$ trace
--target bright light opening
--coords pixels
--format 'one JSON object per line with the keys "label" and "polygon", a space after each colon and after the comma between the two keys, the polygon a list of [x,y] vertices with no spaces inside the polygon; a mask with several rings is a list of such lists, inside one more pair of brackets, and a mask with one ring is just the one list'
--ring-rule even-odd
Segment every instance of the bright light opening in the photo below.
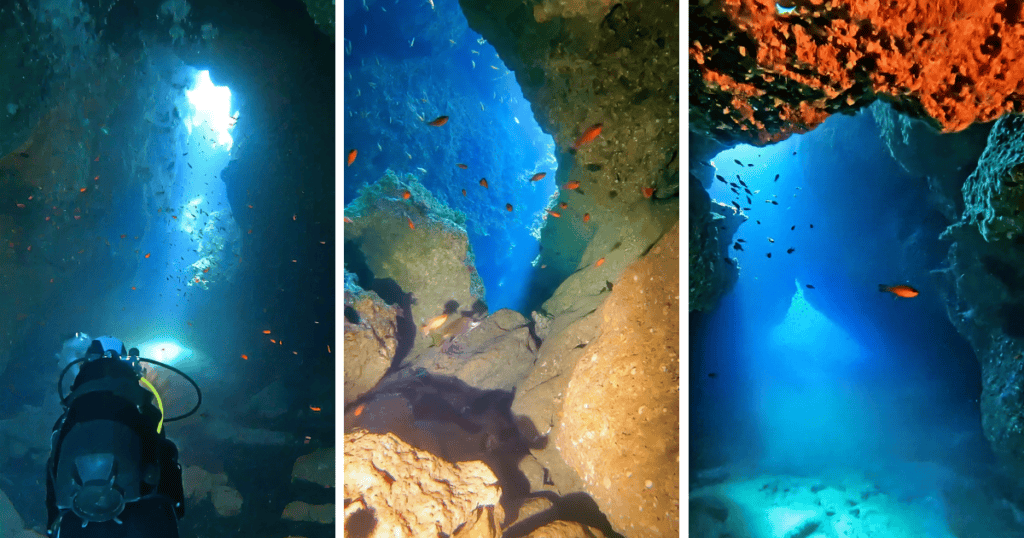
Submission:
{"label": "bright light opening", "polygon": [[152,340],[139,345],[140,355],[141,357],[155,360],[165,364],[172,364],[177,361],[188,358],[192,353],[192,351],[183,347],[176,341],[172,339],[162,339],[160,340]]}
{"label": "bright light opening", "polygon": [[195,87],[186,91],[186,95],[195,112],[185,120],[190,136],[194,128],[206,125],[205,129],[211,133],[211,140],[215,145],[224,146],[229,152],[234,142],[229,131],[233,128],[238,117],[238,111],[233,116],[230,111],[231,101],[231,90],[225,86],[218,87],[213,84],[208,71],[204,70],[197,73]]}

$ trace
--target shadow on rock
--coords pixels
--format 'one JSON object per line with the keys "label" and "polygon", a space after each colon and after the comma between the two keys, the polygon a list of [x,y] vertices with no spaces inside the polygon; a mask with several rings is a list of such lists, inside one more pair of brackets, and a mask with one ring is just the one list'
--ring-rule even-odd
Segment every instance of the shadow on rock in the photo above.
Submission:
{"label": "shadow on rock", "polygon": [[539,491],[529,495],[530,498],[540,498],[550,503],[551,506],[522,520],[507,528],[502,534],[502,538],[517,538],[529,535],[533,532],[555,521],[570,521],[600,530],[608,538],[624,538],[619,534],[615,532],[606,516],[602,513],[593,498],[582,492],[572,493],[562,496],[550,491]]}

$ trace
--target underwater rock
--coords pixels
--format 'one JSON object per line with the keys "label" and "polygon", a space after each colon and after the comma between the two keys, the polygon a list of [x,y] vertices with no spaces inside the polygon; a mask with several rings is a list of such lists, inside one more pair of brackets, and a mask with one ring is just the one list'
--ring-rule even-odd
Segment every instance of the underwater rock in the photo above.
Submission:
{"label": "underwater rock", "polygon": [[186,499],[192,499],[197,502],[209,497],[219,515],[227,517],[240,513],[243,500],[239,492],[228,485],[228,478],[226,474],[222,473],[213,474],[198,466],[188,466],[182,472],[182,480]]}
{"label": "underwater rock", "polygon": [[511,410],[517,417],[519,431],[531,446],[531,455],[520,462],[519,467],[529,480],[531,491],[549,490],[561,495],[583,490],[583,484],[576,472],[566,464],[552,439],[559,431],[564,394],[576,362],[584,356],[588,344],[599,335],[600,319],[593,313],[608,295],[602,295],[580,311],[568,312],[551,320],[549,335],[543,343],[528,376],[518,386]]}
{"label": "underwater rock", "polygon": [[[636,221],[662,223],[664,213],[668,221],[659,231],[638,236],[651,241],[637,250],[614,253],[605,266],[607,274],[614,275],[647,248],[678,219],[679,161],[678,83],[679,79],[678,23],[679,3],[648,0],[636,2],[581,2],[550,0],[534,4],[493,0],[459,0],[469,26],[488,40],[514,75],[542,130],[554,136],[558,163],[557,184],[579,181],[579,189],[560,191],[559,200],[569,203],[561,218],[547,218],[541,232],[542,250],[539,263],[547,268],[551,283],[535,282],[537,296],[547,296],[565,279],[587,264],[609,255],[608,248],[618,240],[601,241],[601,227],[609,238],[617,228],[631,229]],[[601,134],[583,146],[574,147],[581,134],[601,123]],[[576,281],[574,293],[593,293],[609,279],[601,279],[592,291]],[[652,198],[644,198],[644,188],[654,188]],[[590,213],[591,221],[583,222],[583,215]],[[572,303],[571,295],[561,300]]]}
{"label": "underwater rock", "polygon": [[733,207],[718,203],[712,203],[708,194],[692,174],[690,178],[689,233],[689,311],[706,311],[716,306],[722,295],[733,287],[738,279],[739,270],[738,261],[732,258],[729,248],[733,236],[741,224],[747,220],[746,216],[735,211]]}
{"label": "underwater rock", "polygon": [[977,167],[964,184],[963,189],[965,207],[964,214],[965,220],[976,225],[982,236],[987,242],[1002,242],[1012,240],[1024,232],[1024,160],[1021,156],[1024,149],[1024,116],[1007,116],[996,121],[988,137],[987,145],[978,162]]}
{"label": "underwater rock", "polygon": [[[1007,35],[998,28],[1016,24],[1018,15],[1001,9],[996,2],[981,3],[965,10],[949,3],[924,11],[901,4],[842,2],[826,3],[798,2],[786,13],[773,0],[756,0],[744,2],[707,2],[690,9],[690,124],[730,146],[740,143],[762,146],[814,128],[834,113],[851,113],[881,96],[906,114],[929,121],[945,132],[958,132],[977,122],[988,122],[1010,112],[1019,112],[1024,106],[1017,92],[1018,78],[1012,59],[1024,52],[1024,39],[1018,35]],[[933,47],[936,39],[944,46]]]}
{"label": "underwater rock", "polygon": [[344,294],[344,387],[346,404],[354,401],[377,384],[390,366],[398,345],[398,332],[395,307],[387,305],[374,291],[353,291],[347,285]]}
{"label": "underwater rock", "polygon": [[[408,313],[419,328],[429,319],[442,314],[473,309],[484,297],[482,281],[476,272],[467,270],[474,262],[465,226],[465,216],[441,203],[410,174],[400,178],[389,170],[378,182],[363,187],[358,198],[346,207],[344,214],[354,222],[345,226],[345,243],[357,247],[375,280],[392,280],[411,300]],[[417,330],[413,351],[429,346],[430,339]],[[413,192],[409,200],[403,199],[401,193],[406,190]]]}
{"label": "underwater rock", "polygon": [[976,124],[959,133],[940,133],[927,122],[911,118],[896,111],[889,105],[880,101],[872,104],[869,108],[881,133],[881,138],[892,156],[909,175],[927,178],[930,194],[930,204],[942,213],[950,223],[957,221],[963,209],[962,187],[966,178],[974,169],[986,145],[986,141],[992,126],[988,124]]}
{"label": "underwater rock", "polygon": [[1024,350],[1021,340],[1024,336],[1024,245],[1024,216],[1020,215],[1024,207],[1024,138],[1021,134],[1024,121],[1020,116],[1007,116],[997,121],[989,134],[988,144],[977,166],[963,187],[965,206],[963,218],[943,232],[940,239],[954,242],[948,249],[945,268],[933,272],[941,282],[949,318],[960,334],[969,341],[981,366],[982,390],[980,401],[984,434],[996,454],[1017,478],[1024,478],[1024,435],[1015,425],[1024,410],[1024,402],[1018,389],[1024,381],[1024,364],[1020,359]]}
{"label": "underwater rock", "polygon": [[247,410],[254,413],[263,418],[272,419],[280,416],[287,412],[289,392],[283,381],[279,379],[271,383],[250,398]]}
{"label": "underwater rock", "polygon": [[5,492],[0,491],[0,521],[3,525],[0,535],[4,538],[45,538],[44,535],[37,532],[31,529],[26,529],[24,520],[17,511]]}
{"label": "underwater rock", "polygon": [[309,454],[299,457],[294,464],[292,472],[292,480],[302,480],[314,483],[329,488],[335,486],[335,448],[320,448]]}
{"label": "underwater rock", "polygon": [[293,521],[315,522],[325,524],[332,524],[334,521],[335,504],[314,505],[299,501],[292,501],[284,509],[282,515],[282,519]]}
{"label": "underwater rock", "polygon": [[493,506],[485,506],[475,509],[469,520],[452,535],[452,538],[498,538],[502,535],[501,522],[498,518],[498,513]]}
{"label": "underwater rock", "polygon": [[653,206],[647,210],[623,215],[603,212],[593,219],[602,219],[603,223],[596,226],[572,272],[554,291],[550,298],[541,307],[548,315],[557,316],[570,311],[583,311],[592,308],[593,304],[604,300],[621,271],[645,252],[677,222],[678,216],[677,208],[674,203]]}
{"label": "underwater rock", "polygon": [[12,459],[30,456],[39,463],[45,462],[50,450],[50,438],[55,418],[61,415],[61,409],[57,395],[51,391],[46,397],[41,407],[24,405],[15,416],[0,421],[0,466],[6,465]]}
{"label": "underwater rock", "polygon": [[536,347],[524,317],[514,310],[502,309],[481,321],[479,325],[449,342],[428,348],[409,358],[403,364],[413,367],[420,367],[433,374],[456,377],[472,387],[484,390],[501,390],[510,391],[519,384],[533,366],[536,358]]}
{"label": "underwater rock", "polygon": [[294,438],[292,434],[268,429],[247,427],[221,419],[211,417],[211,420],[205,421],[203,429],[206,435],[219,441],[248,445],[281,446],[289,444]]}
{"label": "underwater rock", "polygon": [[715,467],[716,468],[705,469],[692,473],[690,484],[691,489],[699,488],[720,483],[728,479],[730,475],[729,469],[725,466]]}
{"label": "underwater rock", "polygon": [[[662,237],[647,255],[628,267],[617,281],[608,299],[595,314],[601,321],[600,336],[588,345],[584,357],[576,363],[565,393],[561,428],[554,440],[564,459],[582,477],[586,492],[592,496],[615,529],[625,535],[639,537],[675,536],[679,531],[678,453],[679,389],[678,309],[679,305],[679,240],[678,225]],[[636,502],[621,503],[624,495]]]}
{"label": "underwater rock", "polygon": [[344,435],[344,469],[345,527],[348,535],[381,538],[392,536],[388,529],[406,529],[410,536],[433,536],[440,532],[449,535],[465,523],[474,519],[474,510],[493,505],[498,522],[504,519],[504,511],[498,503],[502,493],[495,475],[482,461],[468,461],[451,464],[429,453],[419,451],[390,433],[381,435],[358,431]]}
{"label": "underwater rock", "polygon": [[689,174],[698,179],[700,184],[705,190],[709,189],[715,180],[715,168],[709,163],[719,153],[730,148],[713,139],[705,133],[692,129],[688,131],[689,143]]}
{"label": "underwater rock", "polygon": [[223,517],[228,517],[238,515],[241,511],[243,499],[240,493],[235,489],[225,485],[220,486],[215,486],[210,493],[211,500],[214,505],[216,512]]}
{"label": "underwater rock", "polygon": [[600,530],[578,522],[572,521],[556,521],[545,525],[526,535],[526,538],[605,538],[606,535]]}
{"label": "underwater rock", "polygon": [[947,315],[956,329],[970,344],[981,366],[982,389],[979,401],[984,435],[993,451],[1007,467],[1008,472],[1020,479],[1024,478],[1024,434],[1014,426],[1024,412],[1024,395],[1018,389],[1024,381],[1024,364],[1020,359],[1024,351],[1022,343],[1024,322],[1024,254],[1019,248],[1005,248],[1006,241],[991,243],[984,241],[975,225],[962,222],[950,227],[940,238],[954,241],[949,250],[946,268],[933,272],[941,282],[940,289],[945,297]]}
{"label": "underwater rock", "polygon": [[20,529],[24,528],[24,521],[13,505],[6,493],[0,490],[0,519],[3,523],[6,535],[6,529]]}
{"label": "underwater rock", "polygon": [[333,41],[335,38],[335,22],[334,18],[335,10],[335,4],[334,0],[303,0],[308,13],[321,32],[330,37]]}
{"label": "underwater rock", "polygon": [[548,335],[550,326],[552,320],[552,316],[546,315],[536,311],[531,311],[531,317],[534,323],[534,332],[538,338],[542,341],[546,339]]}

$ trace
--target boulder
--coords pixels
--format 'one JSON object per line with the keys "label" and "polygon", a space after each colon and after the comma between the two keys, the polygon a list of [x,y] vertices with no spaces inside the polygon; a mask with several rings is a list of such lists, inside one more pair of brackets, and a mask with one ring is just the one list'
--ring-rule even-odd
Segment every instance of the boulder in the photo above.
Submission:
{"label": "boulder", "polygon": [[374,291],[364,291],[355,284],[354,275],[346,272],[346,284],[344,296],[344,392],[346,404],[354,401],[377,384],[390,366],[398,346],[398,331],[396,315],[396,308],[388,305]]}
{"label": "boulder", "polygon": [[302,480],[330,488],[335,486],[335,448],[320,448],[309,454],[299,457],[294,464],[292,474],[292,480]]}
{"label": "boulder", "polygon": [[[564,459],[582,479],[586,492],[592,496],[617,531],[625,535],[639,537],[676,536],[679,531],[678,457],[679,385],[679,289],[678,284],[679,238],[676,226],[643,257],[625,270],[596,314],[601,323],[600,336],[586,346],[583,357],[576,364],[565,392],[560,429],[555,441]],[[624,497],[631,499],[628,503],[621,502]]]}
{"label": "boulder", "polygon": [[344,497],[347,503],[344,512],[346,535],[379,538],[392,536],[390,529],[405,529],[409,536],[433,536],[440,532],[450,535],[463,524],[477,519],[476,510],[483,507],[494,507],[499,521],[504,519],[504,514],[498,502],[502,493],[495,476],[483,461],[469,461],[452,464],[431,454],[415,449],[392,434],[374,434],[363,431],[356,431],[345,435],[345,470]]}

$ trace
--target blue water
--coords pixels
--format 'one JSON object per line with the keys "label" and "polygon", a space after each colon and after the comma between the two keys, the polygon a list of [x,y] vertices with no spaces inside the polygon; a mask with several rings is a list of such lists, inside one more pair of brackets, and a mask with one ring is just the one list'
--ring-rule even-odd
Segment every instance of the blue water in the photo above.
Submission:
{"label": "blue water", "polygon": [[[812,132],[766,148],[738,146],[713,158],[716,173],[737,184],[737,173],[753,193],[749,204],[741,185],[739,197],[718,179],[709,190],[712,199],[727,205],[736,199],[748,217],[730,242],[728,252],[740,267],[739,280],[713,311],[691,316],[691,412],[692,466],[699,468],[729,460],[755,461],[762,469],[809,473],[842,464],[871,468],[880,462],[981,460],[989,456],[952,439],[981,438],[978,398],[981,386],[979,368],[969,345],[949,323],[931,269],[938,268],[949,246],[936,239],[947,223],[919,200],[927,199],[927,183],[909,175],[887,154],[869,112],[854,117],[836,116]],[[878,290],[879,284],[910,284],[921,292],[916,299],[899,299]],[[731,246],[742,237],[742,252]]]}
{"label": "blue water", "polygon": [[[541,131],[513,76],[488,42],[470,29],[457,3],[399,0],[368,3],[345,1],[344,38],[338,44],[344,48],[344,149],[358,149],[358,159],[345,169],[344,204],[356,199],[359,187],[377,181],[388,168],[400,174],[413,173],[436,198],[466,214],[470,243],[476,255],[476,267],[484,283],[489,311],[508,307],[529,315],[526,290],[539,249],[539,227],[550,196],[556,191],[554,145],[552,138]],[[430,127],[425,123],[445,114],[451,119],[442,127]],[[546,172],[546,177],[536,183],[527,180],[536,172]],[[479,186],[480,178],[487,178],[488,189]],[[513,204],[513,212],[506,211],[506,204]],[[468,166],[465,170],[456,166],[459,162]]]}

